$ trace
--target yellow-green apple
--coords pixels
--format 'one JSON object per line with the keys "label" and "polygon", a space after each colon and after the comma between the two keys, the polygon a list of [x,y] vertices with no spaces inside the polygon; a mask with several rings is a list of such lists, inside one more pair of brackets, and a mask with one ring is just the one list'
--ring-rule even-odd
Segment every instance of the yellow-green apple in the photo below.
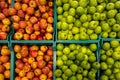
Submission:
{"label": "yellow-green apple", "polygon": [[47,40],[51,40],[52,38],[52,34],[50,33],[45,33],[45,37]]}
{"label": "yellow-green apple", "polygon": [[18,22],[17,23],[20,21],[20,17],[17,15],[13,15],[12,17],[12,21],[14,22]]}
{"label": "yellow-green apple", "polygon": [[17,40],[21,40],[23,38],[23,34],[20,32],[16,32],[14,35],[14,39]]}
{"label": "yellow-green apple", "polygon": [[22,18],[26,17],[25,16],[25,12],[24,14],[23,10],[18,10],[17,13],[18,16]]}
{"label": "yellow-green apple", "polygon": [[25,34],[27,33],[23,34],[23,39],[25,40],[29,40],[30,38],[29,34]]}
{"label": "yellow-green apple", "polygon": [[4,18],[3,20],[2,18],[2,23],[5,25],[10,25],[10,23],[11,23],[9,18]]}
{"label": "yellow-green apple", "polygon": [[19,2],[15,2],[14,7],[16,10],[20,10],[21,8],[21,4]]}
{"label": "yellow-green apple", "polygon": [[2,13],[0,13],[0,20],[4,19],[5,17],[6,16]]}
{"label": "yellow-green apple", "polygon": [[33,33],[33,34],[30,35],[30,39],[32,40],[36,40],[37,39],[37,35]]}
{"label": "yellow-green apple", "polygon": [[23,3],[21,8],[22,8],[23,11],[26,11],[28,7],[28,5],[24,3]]}
{"label": "yellow-green apple", "polygon": [[31,34],[33,31],[33,27],[31,26],[27,26],[25,29],[25,30],[27,34]]}

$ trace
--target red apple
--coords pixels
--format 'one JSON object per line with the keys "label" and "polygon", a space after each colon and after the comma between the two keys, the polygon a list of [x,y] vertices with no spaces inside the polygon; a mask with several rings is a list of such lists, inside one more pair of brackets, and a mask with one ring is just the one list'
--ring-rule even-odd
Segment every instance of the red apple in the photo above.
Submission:
{"label": "red apple", "polygon": [[13,29],[17,31],[19,28],[19,23],[13,22],[12,25]]}
{"label": "red apple", "polygon": [[25,3],[27,3],[31,0],[22,0],[24,4]]}
{"label": "red apple", "polygon": [[19,2],[15,2],[14,7],[16,10],[20,10],[21,8],[21,4]]}
{"label": "red apple", "polygon": [[26,10],[27,14],[32,15],[33,15],[35,11],[33,7],[28,7]]}
{"label": "red apple", "polygon": [[30,35],[30,39],[32,40],[36,40],[37,39],[37,35],[33,33],[33,34]]}
{"label": "red apple", "polygon": [[48,12],[49,16],[52,17],[53,17],[53,13],[54,15],[53,10],[52,10]]}
{"label": "red apple", "polygon": [[23,5],[22,3],[22,10],[25,11],[27,10],[28,6],[28,5],[24,3]]}
{"label": "red apple", "polygon": [[53,69],[53,65],[51,64],[47,64],[47,68],[48,66],[51,71]]}
{"label": "red apple", "polygon": [[33,80],[39,80],[39,78],[38,77],[34,77]]}
{"label": "red apple", "polygon": [[27,45],[23,45],[22,48],[22,50],[28,50],[29,49]]}
{"label": "red apple", "polygon": [[22,60],[24,63],[27,63],[28,59],[27,57],[23,57]]}
{"label": "red apple", "polygon": [[13,8],[9,8],[9,15],[15,15],[17,11],[15,11],[17,10]]}
{"label": "red apple", "polygon": [[47,27],[47,21],[45,19],[41,19],[39,24],[41,29],[46,29]]}
{"label": "red apple", "polygon": [[33,24],[38,22],[38,19],[34,16],[33,15],[30,19],[30,22]]}
{"label": "red apple", "polygon": [[2,65],[0,65],[0,73],[3,73],[5,71],[5,67]]}
{"label": "red apple", "polygon": [[6,16],[2,13],[0,13],[0,20],[4,19],[5,17]]}
{"label": "red apple", "polygon": [[16,60],[15,64],[18,65],[20,64],[18,63],[22,63],[22,60]]}
{"label": "red apple", "polygon": [[19,28],[17,32],[19,32],[23,34],[25,33],[25,30],[21,28]]}
{"label": "red apple", "polygon": [[33,27],[31,26],[27,26],[25,29],[27,34],[31,34],[33,31]]}
{"label": "red apple", "polygon": [[47,51],[47,55],[52,56],[53,54],[53,49],[48,49]]}
{"label": "red apple", "polygon": [[20,32],[16,32],[14,35],[14,39],[17,40],[21,40],[23,38],[23,34]]}
{"label": "red apple", "polygon": [[18,22],[17,23],[20,21],[20,17],[17,15],[13,15],[12,17],[12,21],[14,22]]}
{"label": "red apple", "polygon": [[40,68],[40,69],[44,67],[45,67],[46,63],[45,61],[41,60],[39,62],[38,60],[37,66],[38,64],[38,68]]}
{"label": "red apple", "polygon": [[43,38],[40,34],[38,37],[38,40],[43,40]]}
{"label": "red apple", "polygon": [[29,40],[30,38],[29,34],[25,34],[27,33],[23,34],[23,39],[25,40]]}
{"label": "red apple", "polygon": [[19,24],[20,28],[25,28],[27,25],[26,21],[19,21]]}
{"label": "red apple", "polygon": [[3,32],[0,32],[0,40],[5,40],[7,37],[7,33]]}
{"label": "red apple", "polygon": [[37,57],[37,51],[35,50],[31,50],[30,52],[30,56],[33,57]]}
{"label": "red apple", "polygon": [[17,65],[15,66],[19,69],[23,69],[24,65],[22,62]]}
{"label": "red apple", "polygon": [[25,16],[25,12],[24,14],[23,10],[18,10],[17,15],[22,18],[26,17]]}
{"label": "red apple", "polygon": [[5,16],[9,16],[9,9],[5,8],[6,9],[2,9],[4,10],[2,11]]}
{"label": "red apple", "polygon": [[42,67],[42,73],[47,75],[49,73],[50,69],[48,67],[44,67],[43,69]]}

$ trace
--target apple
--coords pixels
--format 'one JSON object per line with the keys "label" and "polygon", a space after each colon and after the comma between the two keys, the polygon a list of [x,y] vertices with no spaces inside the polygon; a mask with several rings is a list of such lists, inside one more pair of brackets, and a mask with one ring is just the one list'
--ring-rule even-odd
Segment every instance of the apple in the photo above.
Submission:
{"label": "apple", "polygon": [[36,40],[37,39],[37,35],[33,33],[33,34],[30,35],[30,39],[32,40]]}
{"label": "apple", "polygon": [[0,40],[5,40],[7,37],[7,33],[3,32],[0,32]]}
{"label": "apple", "polygon": [[[51,78],[52,78],[53,74],[54,73],[50,70],[48,74],[48,78]],[[53,79],[51,79],[51,80],[52,80]]]}
{"label": "apple", "polygon": [[48,49],[48,47],[44,45],[40,47],[40,50],[45,53]]}
{"label": "apple", "polygon": [[21,80],[21,77],[17,76],[16,75],[15,80]]}
{"label": "apple", "polygon": [[8,71],[10,68],[10,62],[6,62],[8,63],[4,63],[3,65]]}
{"label": "apple", "polygon": [[22,49],[20,52],[22,57],[27,57],[29,53],[27,50]]}
{"label": "apple", "polygon": [[31,65],[32,69],[36,69],[37,67],[37,62],[33,62]]}
{"label": "apple", "polygon": [[48,67],[44,67],[43,69],[42,67],[42,73],[44,74],[48,74],[50,70]]}
{"label": "apple", "polygon": [[39,80],[39,78],[38,77],[34,77],[33,80]]}
{"label": "apple", "polygon": [[29,57],[28,59],[28,63],[31,64],[35,61],[34,57]]}
{"label": "apple", "polygon": [[17,32],[23,33],[24,35],[25,31],[25,30],[21,28],[20,29],[19,28]]}
{"label": "apple", "polygon": [[47,40],[51,40],[53,37],[51,33],[45,33],[45,37]]}
{"label": "apple", "polygon": [[44,55],[44,59],[46,62],[50,61],[50,56],[46,55]]}
{"label": "apple", "polygon": [[37,76],[40,76],[42,72],[41,69],[37,68],[34,70],[34,74]]}
{"label": "apple", "polygon": [[10,70],[6,70],[4,73],[4,77],[10,79]]}
{"label": "apple", "polygon": [[47,19],[49,16],[47,12],[46,12],[42,14],[42,18]]}
{"label": "apple", "polygon": [[0,73],[3,73],[5,71],[5,67],[2,65],[0,65]]}
{"label": "apple", "polygon": [[20,32],[16,32],[14,35],[14,39],[17,40],[21,40],[23,38],[23,34]]}
{"label": "apple", "polygon": [[9,19],[8,18],[4,18],[3,20],[2,18],[2,23],[5,25],[10,25],[11,23]]}
{"label": "apple", "polygon": [[26,10],[27,14],[32,15],[33,15],[35,11],[33,7],[28,7]]}
{"label": "apple", "polygon": [[30,35],[25,33],[24,35],[23,33],[23,39],[25,40],[29,40],[30,39]]}
{"label": "apple", "polygon": [[43,56],[37,56],[36,59],[38,61],[43,60]]}
{"label": "apple", "polygon": [[22,50],[28,50],[29,49],[27,45],[23,45],[22,48]]}
{"label": "apple", "polygon": [[17,11],[17,10],[13,8],[9,8],[8,13],[9,11],[9,15],[15,15]]}
{"label": "apple", "polygon": [[22,62],[20,63],[18,63],[20,64],[15,66],[19,69],[23,69],[24,65]]}
{"label": "apple", "polygon": [[0,13],[0,20],[4,19],[5,17],[6,16],[2,13]]}
{"label": "apple", "polygon": [[44,54],[44,52],[40,50],[38,52],[38,56],[43,56]]}
{"label": "apple", "polygon": [[25,28],[27,25],[26,21],[19,21],[19,24],[20,28]]}
{"label": "apple", "polygon": [[43,4],[43,6],[38,6],[41,8],[39,8],[41,12],[42,13],[46,12],[46,8]]}
{"label": "apple", "polygon": [[12,21],[18,23],[20,21],[20,17],[17,15],[13,15],[12,17]]}
{"label": "apple", "polygon": [[25,14],[25,20],[28,21],[30,17],[28,14]]}
{"label": "apple", "polygon": [[51,33],[53,33],[53,29],[54,30],[52,26],[47,26],[46,31],[46,32]]}
{"label": "apple", "polygon": [[21,4],[19,2],[15,2],[14,7],[16,10],[20,10],[21,8]]}
{"label": "apple", "polygon": [[24,0],[21,2],[28,4],[28,2],[31,0]]}
{"label": "apple", "polygon": [[40,34],[40,31],[36,31],[33,33],[37,35],[37,38]]}
{"label": "apple", "polygon": [[39,62],[38,60],[37,66],[38,64],[38,68],[40,68],[40,69],[44,67],[45,67],[46,63],[45,61],[41,60]]}
{"label": "apple", "polygon": [[40,17],[41,15],[39,10],[36,10],[34,14],[36,17]]}
{"label": "apple", "polygon": [[38,49],[40,48],[36,45],[32,45],[29,49],[31,51],[35,50],[36,51],[40,50]]}
{"label": "apple", "polygon": [[28,7],[28,5],[24,3],[23,3],[21,7],[23,11],[26,11]]}
{"label": "apple", "polygon": [[22,61],[25,63],[27,63],[28,59],[24,57],[23,56]]}
{"label": "apple", "polygon": [[35,50],[31,50],[30,52],[30,56],[33,57],[37,57],[37,51]]}
{"label": "apple", "polygon": [[38,40],[43,40],[43,37],[40,35],[38,35]]}
{"label": "apple", "polygon": [[29,6],[35,8],[37,7],[37,5],[35,1],[34,0],[30,0],[29,2]]}
{"label": "apple", "polygon": [[38,22],[38,21],[37,17],[33,16],[30,18],[30,22],[33,24],[37,22]]}
{"label": "apple", "polygon": [[23,69],[25,72],[29,72],[31,70],[31,66],[29,64],[25,64],[25,67],[24,65]]}
{"label": "apple", "polygon": [[47,66],[47,68],[48,66],[51,71],[53,69],[53,65],[48,63]]}
{"label": "apple", "polygon": [[27,26],[25,29],[25,30],[27,34],[31,34],[33,31],[33,27],[31,26]]}
{"label": "apple", "polygon": [[48,17],[47,19],[48,23],[53,23],[54,20],[53,17]]}
{"label": "apple", "polygon": [[36,31],[39,31],[40,30],[39,23],[38,25],[37,23],[33,25],[33,29]]}
{"label": "apple", "polygon": [[20,78],[21,77],[24,77],[26,74],[24,70],[21,70],[19,73]]}
{"label": "apple", "polygon": [[2,30],[4,32],[8,33],[10,31],[10,27],[7,25],[3,25]]}
{"label": "apple", "polygon": [[41,74],[39,78],[40,80],[44,79],[42,80],[45,80],[47,79],[47,75],[43,74]]}
{"label": "apple", "polygon": [[41,19],[39,24],[40,26],[40,28],[45,29],[46,29],[47,25],[47,21],[45,19]]}
{"label": "apple", "polygon": [[21,53],[17,53],[16,56],[17,59],[21,59],[22,57]]}
{"label": "apple", "polygon": [[25,16],[24,12],[22,11],[24,10],[18,10],[17,13],[18,16],[22,18],[26,17]]}
{"label": "apple", "polygon": [[52,56],[53,54],[53,49],[48,49],[47,51],[47,55]]}
{"label": "apple", "polygon": [[39,0],[40,5],[46,5],[47,3],[47,1],[45,0]]}
{"label": "apple", "polygon": [[26,75],[28,79],[32,79],[34,77],[34,73],[31,71],[32,72],[28,72]]}

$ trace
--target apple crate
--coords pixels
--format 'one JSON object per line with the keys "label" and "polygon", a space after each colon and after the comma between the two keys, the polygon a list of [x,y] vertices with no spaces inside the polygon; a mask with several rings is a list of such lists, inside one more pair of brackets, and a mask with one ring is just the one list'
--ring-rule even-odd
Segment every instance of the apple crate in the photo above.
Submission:
{"label": "apple crate", "polygon": [[[10,75],[6,77],[11,77],[9,79],[5,78],[5,75],[4,78],[8,80],[13,80],[11,78],[12,68],[11,70],[12,64],[12,59],[11,48],[9,43],[6,39],[6,42],[5,39],[2,43],[1,41],[0,44],[1,48],[3,45],[5,49],[6,45],[10,51],[10,54],[4,54],[2,55],[9,56],[10,66],[8,62],[7,61],[6,68],[4,65],[5,70],[7,70],[7,71],[10,70],[10,73],[7,73]],[[4,63],[0,64],[3,66],[3,64],[6,64]],[[5,74],[3,72],[0,74]],[[1,53],[0,55],[1,57]],[[5,51],[5,50],[4,49],[4,51]],[[7,68],[8,68],[9,69],[7,69]]]}
{"label": "apple crate", "polygon": [[[24,38],[20,39],[14,39],[14,35],[18,30],[16,32],[16,29],[15,31],[13,27],[13,32],[10,37],[11,41],[15,41],[13,42],[17,41],[15,42],[19,41],[23,42],[24,40],[28,42],[34,41],[38,41],[43,42],[41,41],[50,42],[54,41],[55,29],[55,24],[54,19],[55,15],[54,17],[54,11],[55,11],[54,8],[54,0],[53,3],[50,3],[49,6],[53,6],[49,8],[54,10],[52,11],[50,12],[52,13],[46,12],[43,13],[48,13],[51,15],[47,17],[51,17],[52,15],[52,20],[48,20],[51,21],[54,21],[51,23],[49,22],[48,27],[49,25],[50,24],[51,27],[52,25],[52,31],[52,33],[50,29],[51,29],[51,28],[48,28],[49,30],[50,31],[45,31],[48,29],[45,28],[43,33],[42,31],[41,33],[41,29],[37,30],[33,30],[33,32],[32,33],[28,35],[28,34],[25,29],[26,28],[23,28],[24,30],[24,34],[27,34],[27,39],[22,39]],[[25,18],[28,18],[30,20],[29,18],[36,16],[34,15],[28,15],[25,11],[25,15],[27,15],[27,17],[20,18],[20,21],[25,21]],[[39,16],[35,17],[39,20],[37,22],[32,24],[32,28],[34,24],[36,24],[40,23],[40,21],[44,23],[44,21],[41,21],[40,17],[41,19],[41,15],[39,18]],[[37,2],[40,0],[36,0],[36,4],[37,8],[36,6],[35,11],[39,10],[40,4]],[[30,39],[30,35],[32,34],[36,34],[37,35],[37,39]],[[48,37],[49,38],[52,36],[52,39],[48,39],[46,39],[46,37],[44,33],[45,32],[46,33],[51,33],[49,34],[47,35]],[[14,7],[14,4],[19,0],[12,0],[12,7]],[[27,26],[30,22],[31,21],[26,20]],[[25,3],[26,4],[29,6],[30,4],[26,2]],[[21,5],[22,3],[23,5],[24,1],[21,1],[22,2]],[[11,21],[14,23],[14,20]],[[21,31],[23,31],[22,29],[21,27]],[[45,7],[44,7],[45,9],[47,8]],[[39,32],[38,31],[40,31],[40,35]],[[47,22],[47,19],[45,19],[46,20]],[[29,40],[28,38],[29,35]],[[31,20],[33,20],[32,18]],[[49,35],[51,34],[53,35]],[[42,35],[42,38],[41,36]],[[44,38],[43,36],[44,35]]]}
{"label": "apple crate", "polygon": [[[61,67],[58,67],[57,63],[57,59],[61,57],[59,57],[57,55],[57,44],[63,44],[64,46],[68,46],[68,48],[70,44],[74,44],[77,45],[78,44],[82,46],[88,46],[93,43],[94,44],[98,45],[97,46],[97,50],[92,53],[95,53],[96,58],[96,62],[99,62],[100,61],[99,57],[99,53],[100,45],[99,41],[95,41],[97,40],[93,41],[78,41],[74,42],[70,41],[66,42],[59,41],[61,42],[55,42],[55,47],[56,45],[55,49],[55,53],[54,64],[54,78],[52,79],[56,80],[56,75],[55,71],[58,69],[61,69],[62,71],[62,75],[64,73]],[[98,68],[96,75],[96,80],[99,80],[99,70]],[[63,66],[65,61],[63,60],[62,60],[63,62]],[[65,54],[62,52],[63,54],[61,56]],[[64,57],[60,59],[66,58]],[[60,78],[63,76],[58,77]],[[71,66],[67,67],[70,68],[70,67]],[[73,60],[74,61],[77,59]],[[79,48],[78,50],[80,50]],[[59,51],[59,50],[58,49],[58,51]],[[62,49],[62,51],[63,51],[63,50]],[[69,56],[69,53],[68,54]],[[68,61],[68,58],[67,59]],[[83,61],[83,60],[82,59],[82,61]],[[80,62],[80,61],[79,60],[79,62]],[[67,62],[66,61],[66,63],[67,63]],[[79,67],[79,66],[78,65],[78,67]],[[90,67],[90,69],[91,69],[91,68]],[[89,71],[88,70],[88,72],[89,72]],[[74,72],[73,71],[73,73],[74,73]],[[82,74],[82,73],[81,72],[81,74]]]}
{"label": "apple crate", "polygon": [[[54,51],[54,46],[55,48],[54,43],[55,42],[50,43],[42,42],[44,43],[36,42],[21,42],[23,43],[19,42],[13,42],[12,41],[11,46],[12,52],[11,50],[12,55],[12,59],[11,60],[12,63],[11,66],[12,64],[11,69],[11,80],[15,80],[15,77],[18,75],[15,71],[16,66],[15,61],[19,59],[16,58],[16,52],[14,50],[14,45],[18,44],[18,45],[22,46],[23,45],[28,45],[28,47],[34,45],[36,45],[40,47],[40,46],[45,45],[48,47],[48,46],[52,46],[53,50],[53,61],[55,56]],[[31,53],[28,53],[29,56],[26,57],[29,57],[30,55],[29,54]],[[54,69],[51,70],[54,72]],[[53,65],[52,69],[54,67]],[[53,64],[54,66],[54,63]],[[47,66],[47,65],[46,64],[46,66]],[[24,65],[24,67],[25,67],[25,66]],[[34,75],[35,75],[35,74],[34,73]],[[39,76],[38,77],[39,79]],[[53,79],[53,76],[52,77]]]}
{"label": "apple crate", "polygon": [[[117,80],[118,79],[119,80],[119,75],[117,75],[117,70],[115,69],[119,66],[116,65],[120,65],[116,63],[118,62],[119,64],[119,58],[120,60],[119,56],[120,58],[119,53],[119,49],[120,51],[119,46],[120,44],[119,45],[118,42],[120,43],[120,40],[120,39],[108,38],[102,38],[100,44],[101,42],[99,53],[100,57],[100,61],[101,65],[100,73],[98,74],[100,74],[99,78],[100,76],[99,80],[106,79],[113,79]],[[113,42],[111,41],[116,40]],[[116,42],[117,41],[117,44]],[[118,69],[119,71],[119,68]]]}

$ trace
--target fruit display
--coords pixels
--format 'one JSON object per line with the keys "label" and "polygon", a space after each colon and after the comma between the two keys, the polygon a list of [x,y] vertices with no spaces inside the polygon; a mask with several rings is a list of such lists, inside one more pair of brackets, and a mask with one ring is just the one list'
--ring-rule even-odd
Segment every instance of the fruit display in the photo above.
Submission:
{"label": "fruit display", "polygon": [[95,56],[97,55],[96,53],[98,46],[97,48],[97,44],[93,43],[86,45],[78,44],[74,44],[72,43],[67,45],[67,44],[58,43],[56,47],[57,51],[56,49],[56,69],[54,73],[56,77],[56,80],[96,80],[98,76],[97,77],[97,72],[100,67],[100,63],[97,60],[99,59]]}
{"label": "fruit display", "polygon": [[10,9],[11,1],[12,0],[0,0],[0,40],[6,40],[8,35],[10,31],[10,23],[11,25],[10,16],[11,16],[9,12],[10,12],[9,7]]}
{"label": "fruit display", "polygon": [[0,80],[10,80],[10,50],[7,45],[0,45]]}
{"label": "fruit display", "polygon": [[54,32],[53,23],[53,0],[15,0],[14,7],[15,8],[11,8],[12,22],[13,22],[12,26],[14,30],[14,32],[13,39],[16,40],[52,40],[53,38],[53,30]]}
{"label": "fruit display", "polygon": [[102,36],[102,38],[120,38],[120,11],[119,13],[120,5],[120,1],[118,0],[56,0],[57,10],[56,8],[57,14],[57,39],[60,40],[94,40],[98,39],[98,35],[101,34]]}
{"label": "fruit display", "polygon": [[101,63],[101,70],[100,68],[101,71],[100,80],[120,80],[120,42],[117,40],[113,40],[109,41],[105,41],[102,46],[101,53],[101,59],[100,57]]}
{"label": "fruit display", "polygon": [[42,46],[33,45],[29,46],[31,45],[28,46],[27,44],[23,45],[15,44],[14,46],[14,50],[16,58],[15,65],[16,65],[15,69],[15,73],[16,75],[14,79],[15,80],[52,80],[53,74],[53,50],[52,46],[40,45]]}

